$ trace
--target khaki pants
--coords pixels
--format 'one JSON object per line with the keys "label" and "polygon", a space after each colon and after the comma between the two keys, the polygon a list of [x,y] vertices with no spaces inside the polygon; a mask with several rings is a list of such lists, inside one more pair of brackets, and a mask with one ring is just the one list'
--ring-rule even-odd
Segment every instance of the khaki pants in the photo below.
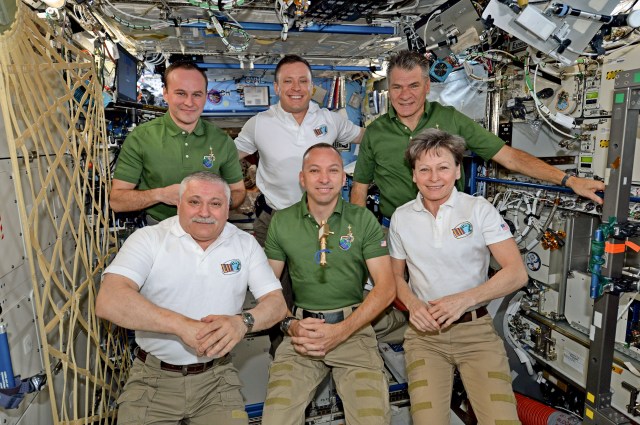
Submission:
{"label": "khaki pants", "polygon": [[383,362],[378,352],[375,334],[370,326],[366,326],[322,358],[314,358],[298,354],[293,348],[290,337],[286,337],[277,350],[275,359],[271,366],[266,400],[264,404],[262,425],[303,425],[305,417],[305,409],[312,399],[318,386],[329,371],[332,373],[338,393],[342,400],[347,425],[388,425],[390,421],[390,411],[387,379],[383,371]]}
{"label": "khaki pants", "polygon": [[404,347],[411,405],[411,412],[414,425],[450,424],[450,408],[454,371],[458,369],[479,425],[519,425],[515,399],[511,384],[510,370],[503,342],[494,330],[491,317],[488,315],[469,322],[453,325],[439,333],[419,333],[411,326],[406,330]]}
{"label": "khaki pants", "polygon": [[244,409],[244,401],[240,392],[241,384],[237,371],[231,363],[215,366],[203,373],[184,376],[179,372],[165,371],[160,369],[160,361],[149,354],[144,364],[138,358],[133,363],[128,380],[123,392],[118,399],[118,425],[170,425],[180,424],[182,420],[191,425],[248,425],[248,416]]}

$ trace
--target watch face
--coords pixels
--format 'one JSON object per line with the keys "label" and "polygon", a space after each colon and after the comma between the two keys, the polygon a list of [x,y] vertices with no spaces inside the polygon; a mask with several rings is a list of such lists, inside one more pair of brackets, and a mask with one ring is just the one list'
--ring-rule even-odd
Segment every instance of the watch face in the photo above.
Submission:
{"label": "watch face", "polygon": [[286,334],[287,333],[291,323],[291,319],[288,317],[281,322],[280,326],[280,330],[284,333]]}
{"label": "watch face", "polygon": [[295,318],[295,317],[288,316],[290,317],[287,317],[282,321],[280,325],[280,329],[284,334],[288,334],[288,331],[293,321],[298,319]]}
{"label": "watch face", "polygon": [[253,327],[255,320],[252,314],[247,312],[243,312],[242,315],[243,321],[249,330]]}

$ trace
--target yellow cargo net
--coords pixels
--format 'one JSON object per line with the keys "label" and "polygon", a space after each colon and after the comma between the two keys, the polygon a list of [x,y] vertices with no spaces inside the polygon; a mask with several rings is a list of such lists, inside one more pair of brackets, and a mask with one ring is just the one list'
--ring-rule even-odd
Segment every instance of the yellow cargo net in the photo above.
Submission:
{"label": "yellow cargo net", "polygon": [[115,423],[116,411],[115,400],[126,379],[130,364],[130,354],[121,330],[95,317],[95,299],[100,276],[110,255],[115,249],[115,237],[109,226],[108,190],[110,186],[109,161],[101,84],[91,55],[78,49],[61,36],[63,30],[39,18],[21,2],[17,2],[16,21],[0,35],[0,132],[0,151],[7,149],[26,255],[24,266],[33,288],[33,303],[53,418],[55,424]]}

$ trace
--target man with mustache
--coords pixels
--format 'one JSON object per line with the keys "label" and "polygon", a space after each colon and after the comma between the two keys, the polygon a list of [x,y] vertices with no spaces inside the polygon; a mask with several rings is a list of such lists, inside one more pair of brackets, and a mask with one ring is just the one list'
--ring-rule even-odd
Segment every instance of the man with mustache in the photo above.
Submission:
{"label": "man with mustache", "polygon": [[[231,190],[223,178],[208,172],[195,172],[181,181],[179,192],[178,215],[136,231],[127,239],[113,261],[105,271],[96,302],[96,315],[124,328],[135,330],[138,349],[126,386],[118,401],[119,406],[118,423],[181,423],[184,419],[191,424],[202,425],[213,423],[248,424],[248,419],[240,390],[241,384],[236,370],[231,363],[228,353],[248,332],[266,329],[285,317],[286,308],[279,281],[275,277],[264,253],[254,237],[227,223]],[[259,302],[255,308],[242,313],[242,306],[248,288]]]}

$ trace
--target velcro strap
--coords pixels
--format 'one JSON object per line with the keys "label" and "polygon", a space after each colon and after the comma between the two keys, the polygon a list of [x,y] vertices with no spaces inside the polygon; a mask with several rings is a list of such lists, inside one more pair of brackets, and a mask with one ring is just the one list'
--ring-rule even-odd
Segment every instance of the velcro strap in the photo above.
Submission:
{"label": "velcro strap", "polygon": [[[37,375],[29,379],[21,380],[19,374],[13,378],[17,384],[15,387],[11,388],[0,389],[0,407],[7,409],[17,409],[24,398],[25,394],[33,392],[40,389],[46,381],[46,375]],[[41,387],[37,389],[36,384],[37,383]]]}

